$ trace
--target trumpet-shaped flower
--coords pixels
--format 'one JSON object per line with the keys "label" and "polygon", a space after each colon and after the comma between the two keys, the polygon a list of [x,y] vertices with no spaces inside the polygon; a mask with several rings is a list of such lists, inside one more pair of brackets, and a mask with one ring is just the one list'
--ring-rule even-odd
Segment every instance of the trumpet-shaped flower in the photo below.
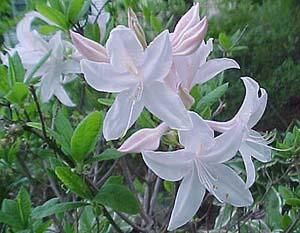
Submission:
{"label": "trumpet-shaped flower", "polygon": [[172,45],[172,50],[174,55],[186,55],[191,54],[196,51],[199,47],[206,33],[207,29],[207,19],[203,18],[200,22],[199,13],[199,3],[196,3],[179,21],[176,26],[173,33],[170,33],[170,38]]}
{"label": "trumpet-shaped flower", "polygon": [[136,120],[145,106],[149,111],[167,123],[169,127],[179,129],[186,129],[191,127],[191,120],[183,104],[178,96],[169,88],[164,84],[163,79],[168,73],[172,63],[172,52],[168,32],[162,32],[144,51],[134,32],[130,29],[123,26],[117,26],[111,33],[106,45],[107,53],[111,63],[101,63],[84,60],[81,61],[81,66],[87,82],[90,86],[99,91],[118,93],[114,103],[108,112],[104,120],[103,133],[106,140],[113,140],[123,136]]}
{"label": "trumpet-shaped flower", "polygon": [[[187,56],[175,56],[174,61],[168,75],[164,80],[164,81],[175,93],[176,91],[188,110],[194,102],[193,97],[189,93],[193,86],[204,83],[225,70],[232,68],[238,69],[239,65],[232,59],[224,58],[220,58],[207,60],[207,59],[213,48],[212,39],[209,39],[207,43],[202,42],[200,47],[194,54]],[[157,145],[157,147],[152,147],[153,151],[157,149],[160,143],[152,144],[154,135],[159,143],[160,138],[165,132],[160,130],[160,125],[152,130],[143,131],[143,143],[138,143],[141,134],[139,130],[124,142],[127,146],[121,146],[120,151],[125,153],[134,152],[140,152],[146,149],[150,149],[147,147],[143,148],[142,145],[148,145],[148,143],[152,145]],[[128,146],[128,142],[135,142],[132,146]],[[150,141],[147,143],[147,138]]]}
{"label": "trumpet-shaped flower", "polygon": [[246,186],[249,187],[254,183],[255,179],[255,168],[253,163],[251,159],[252,156],[262,162],[268,162],[271,158],[271,148],[267,145],[272,141],[269,141],[261,135],[256,131],[252,129],[255,126],[262,116],[265,110],[267,102],[267,94],[265,89],[259,87],[258,83],[252,79],[248,77],[243,77],[242,79],[246,89],[246,93],[245,98],[241,107],[235,117],[230,120],[226,122],[206,121],[214,130],[221,132],[225,132],[229,130],[237,124],[240,124],[241,121],[245,122],[243,125],[244,129],[245,127],[242,144],[239,150],[242,156],[246,169],[247,175],[247,179]]}
{"label": "trumpet-shaped flower", "polygon": [[69,42],[62,40],[61,32],[57,32],[49,41],[44,40],[35,30],[31,30],[31,26],[32,22],[35,18],[39,18],[51,24],[51,23],[38,13],[33,11],[26,14],[24,18],[18,23],[16,30],[17,38],[19,42],[13,50],[9,51],[9,55],[15,52],[19,54],[23,65],[27,72],[25,76],[25,80],[34,68],[39,60],[40,60],[50,52],[52,53],[49,58],[35,74],[35,77],[42,76],[39,84],[40,90],[41,100],[45,102],[49,101],[54,94],[64,105],[71,106],[75,105],[71,100],[64,89],[63,84],[73,79],[67,77],[69,75],[80,72],[79,63],[73,55],[75,51],[74,47]]}
{"label": "trumpet-shaped flower", "polygon": [[237,207],[250,205],[253,201],[250,191],[246,187],[242,179],[230,168],[222,163],[232,158],[237,152],[240,147],[242,135],[244,132],[244,128],[237,124],[229,130],[214,139],[213,135],[213,131],[203,119],[195,113],[190,113],[193,123],[193,128],[189,130],[179,130],[179,141],[185,147],[183,149],[171,152],[162,152],[142,151],[143,158],[148,167],[157,175],[163,179],[171,181],[177,181],[183,179],[177,193],[175,202],[168,228],[168,230],[173,230],[183,225],[189,221],[197,211],[200,206],[206,191],[207,190],[221,202],[229,203]]}

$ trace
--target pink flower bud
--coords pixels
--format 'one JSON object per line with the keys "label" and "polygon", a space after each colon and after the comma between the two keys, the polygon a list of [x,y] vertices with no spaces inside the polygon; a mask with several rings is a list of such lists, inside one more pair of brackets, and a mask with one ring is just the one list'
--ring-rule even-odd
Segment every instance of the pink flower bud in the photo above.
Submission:
{"label": "pink flower bud", "polygon": [[92,61],[99,62],[109,62],[109,59],[107,55],[105,47],[102,46],[102,45],[95,42],[77,33],[71,31],[70,33],[72,41],[74,45],[83,56]]}
{"label": "pink flower bud", "polygon": [[161,123],[160,125],[155,128],[151,129],[150,128],[142,129],[138,131],[128,138],[121,146],[118,150],[119,152],[126,153],[139,153],[145,150],[155,150],[159,147],[160,141],[161,136],[169,129],[167,125],[165,123]]}
{"label": "pink flower bud", "polygon": [[189,109],[191,108],[195,101],[193,97],[189,94],[189,90],[185,88],[180,84],[178,87],[177,92],[186,108]]}
{"label": "pink flower bud", "polygon": [[202,42],[206,33],[207,29],[207,20],[205,16],[200,22],[199,13],[199,3],[197,3],[181,18],[177,24],[173,33],[170,33],[170,37],[172,45],[173,55],[186,55],[190,54],[194,52],[198,49]]}
{"label": "pink flower bud", "polygon": [[139,23],[138,19],[134,11],[130,8],[128,8],[128,27],[132,29],[135,33],[139,41],[143,47],[144,49],[148,46],[147,45],[145,37],[145,34],[143,29]]}

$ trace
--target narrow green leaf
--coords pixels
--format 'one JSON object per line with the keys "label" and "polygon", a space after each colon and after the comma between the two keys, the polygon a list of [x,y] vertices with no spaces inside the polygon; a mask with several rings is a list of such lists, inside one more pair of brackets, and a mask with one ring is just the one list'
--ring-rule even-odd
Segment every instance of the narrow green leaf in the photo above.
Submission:
{"label": "narrow green leaf", "polygon": [[34,75],[48,59],[50,56],[52,51],[50,51],[42,57],[38,62],[31,70],[29,74],[25,77],[24,82],[24,83],[28,83],[33,77]]}
{"label": "narrow green leaf", "polygon": [[61,12],[62,13],[64,13],[64,6],[61,0],[49,0],[50,6],[55,9]]}
{"label": "narrow green leaf", "polygon": [[84,2],[84,0],[71,0],[67,11],[67,16],[68,20],[74,23],[76,23],[77,17],[80,11],[83,6]]}
{"label": "narrow green leaf", "polygon": [[300,199],[296,198],[289,198],[285,200],[286,202],[286,204],[293,206],[295,206],[300,207]]}
{"label": "narrow green leaf", "polygon": [[122,185],[111,184],[107,184],[102,187],[94,199],[94,201],[95,201],[103,205],[111,208],[116,211],[119,211],[124,212],[130,214],[137,214],[139,211],[139,203],[135,198],[128,188]]}
{"label": "narrow green leaf", "polygon": [[75,161],[79,162],[83,161],[87,154],[89,154],[94,148],[97,141],[99,137],[101,126],[102,128],[102,123],[103,117],[101,113],[96,111],[90,114],[84,119],[80,123],[75,130],[71,140],[71,148],[72,156]]}
{"label": "narrow green leaf", "polygon": [[9,75],[11,80],[11,84],[15,83],[14,82],[14,81],[18,82],[22,82],[24,78],[25,72],[25,70],[21,61],[21,59],[16,51],[12,56],[9,56],[9,66],[8,75]]}
{"label": "narrow green leaf", "polygon": [[18,208],[18,212],[22,223],[24,226],[25,227],[27,226],[30,214],[31,214],[31,202],[30,197],[27,191],[24,187],[22,187],[19,192],[16,199]]}
{"label": "narrow green leaf", "polygon": [[210,92],[201,99],[200,100],[197,104],[196,109],[197,111],[201,111],[206,108],[204,107],[209,107],[211,106],[219,100],[226,92],[228,88],[228,83],[226,83],[218,87],[212,91]]}
{"label": "narrow green leaf", "polygon": [[287,187],[280,185],[278,189],[278,190],[280,194],[283,198],[285,200],[289,198],[293,198],[294,196],[291,190],[290,191]]}
{"label": "narrow green leaf", "polygon": [[98,101],[100,104],[107,106],[111,106],[113,104],[114,100],[115,99],[103,98],[99,98]]}
{"label": "narrow green leaf", "polygon": [[14,103],[19,104],[23,102],[27,97],[29,93],[28,87],[24,84],[20,82],[15,82],[11,90],[10,90],[6,96],[6,99],[11,102]]}
{"label": "narrow green leaf", "polygon": [[156,32],[160,32],[162,31],[162,27],[161,24],[157,18],[153,15],[151,15],[150,19],[151,25]]}
{"label": "narrow green leaf", "polygon": [[58,214],[64,212],[84,206],[89,204],[81,202],[72,202],[62,203],[58,203],[58,198],[55,198],[48,201],[41,206],[39,206],[33,209],[32,213],[32,217],[36,219],[40,219],[45,217],[50,216],[54,214]]}
{"label": "narrow green leaf", "polygon": [[222,47],[226,50],[230,49],[231,45],[230,39],[225,35],[227,34],[221,33],[219,35],[219,42]]}
{"label": "narrow green leaf", "polygon": [[9,83],[8,79],[7,70],[3,65],[0,65],[0,96],[2,96],[6,94],[7,94],[10,89]]}
{"label": "narrow green leaf", "polygon": [[83,198],[92,199],[93,196],[91,191],[87,184],[76,174],[71,171],[68,167],[56,167],[55,172],[55,173],[57,176],[66,186],[68,188],[79,196]]}
{"label": "narrow green leaf", "polygon": [[41,4],[37,4],[36,7],[37,11],[47,18],[51,21],[55,23],[59,26],[63,28],[64,29],[68,29],[68,24],[66,21],[65,15],[59,11],[54,8],[49,7],[46,5]]}
{"label": "narrow green leaf", "polygon": [[101,161],[116,159],[121,157],[125,155],[126,154],[118,152],[115,148],[110,148],[108,149],[107,149],[102,153],[98,156],[92,158],[86,163],[89,163]]}

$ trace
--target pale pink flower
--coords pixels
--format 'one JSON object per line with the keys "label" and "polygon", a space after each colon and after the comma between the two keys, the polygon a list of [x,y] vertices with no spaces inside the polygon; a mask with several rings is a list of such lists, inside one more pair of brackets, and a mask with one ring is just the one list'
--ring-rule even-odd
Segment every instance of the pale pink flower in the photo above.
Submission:
{"label": "pale pink flower", "polygon": [[185,149],[169,152],[142,151],[143,158],[148,167],[157,175],[163,179],[170,181],[177,181],[183,179],[178,191],[168,228],[171,231],[187,223],[194,215],[200,206],[204,196],[206,189],[217,198],[220,202],[229,203],[238,207],[251,205],[253,201],[251,193],[246,187],[242,179],[230,168],[222,163],[231,159],[237,152],[240,147],[244,128],[237,124],[229,130],[215,138],[212,130],[198,114],[190,112],[194,127],[189,130],[179,130],[179,140]]}

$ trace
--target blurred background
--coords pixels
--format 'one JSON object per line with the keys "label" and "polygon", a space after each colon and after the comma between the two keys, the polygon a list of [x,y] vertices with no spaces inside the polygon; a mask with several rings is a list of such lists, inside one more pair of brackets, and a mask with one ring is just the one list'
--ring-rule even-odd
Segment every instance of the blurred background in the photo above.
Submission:
{"label": "blurred background", "polygon": [[[209,17],[209,26],[206,38],[215,38],[215,56],[219,57],[224,56],[231,57],[237,60],[241,67],[241,71],[225,71],[224,80],[229,83],[229,89],[224,97],[226,103],[220,120],[229,119],[237,110],[242,101],[244,93],[243,86],[239,80],[239,76],[250,76],[257,80],[269,93],[269,103],[263,119],[258,126],[262,130],[270,130],[274,128],[282,131],[300,117],[300,45],[299,41],[300,29],[300,0],[200,0],[201,15]],[[166,27],[172,30],[179,18],[189,9],[193,2],[189,0],[136,0],[112,0],[107,10],[111,12],[113,24],[119,23],[126,24],[126,7],[131,6],[137,12],[145,26],[148,40],[152,39],[155,35]],[[0,46],[3,50],[7,46],[12,47],[16,42],[14,28],[16,24],[26,11],[34,9],[35,1],[29,0],[1,0],[0,5]],[[101,0],[95,0],[95,4],[101,4]]]}

